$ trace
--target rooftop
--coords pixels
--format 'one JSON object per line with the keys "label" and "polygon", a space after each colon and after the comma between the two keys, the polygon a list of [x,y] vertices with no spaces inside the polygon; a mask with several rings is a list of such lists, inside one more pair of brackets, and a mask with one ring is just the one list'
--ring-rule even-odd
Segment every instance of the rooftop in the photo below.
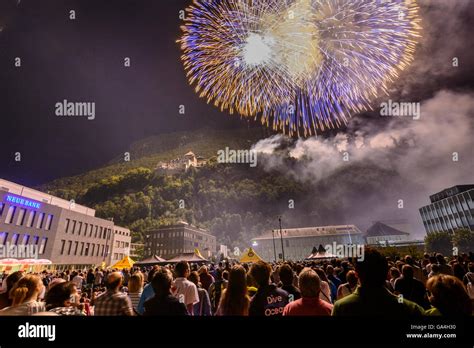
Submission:
{"label": "rooftop", "polygon": [[409,233],[402,231],[399,230],[386,224],[379,221],[377,222],[376,222],[367,230],[366,237],[384,236],[403,235],[409,235]]}
{"label": "rooftop", "polygon": [[[327,226],[311,227],[299,228],[283,229],[283,238],[304,237],[319,236],[323,236],[351,234],[364,234],[361,230],[354,225],[335,225],[333,226]],[[267,231],[262,235],[256,238],[253,238],[253,240],[260,240],[269,239],[273,238],[272,231]],[[280,231],[275,229],[275,238],[276,236],[280,237]]]}
{"label": "rooftop", "polygon": [[437,193],[430,196],[430,199],[431,203],[434,203],[441,200],[458,194],[469,190],[474,189],[474,184],[471,184],[467,185],[457,185],[450,188],[447,188]]}

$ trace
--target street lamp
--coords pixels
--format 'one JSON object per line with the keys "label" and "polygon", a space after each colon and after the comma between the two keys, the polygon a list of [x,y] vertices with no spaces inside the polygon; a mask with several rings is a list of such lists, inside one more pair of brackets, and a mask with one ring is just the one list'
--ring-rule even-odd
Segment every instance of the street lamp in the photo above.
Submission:
{"label": "street lamp", "polygon": [[280,234],[281,239],[282,253],[283,262],[285,262],[284,246],[283,243],[282,227],[281,220],[281,216],[279,216],[279,220]]}
{"label": "street lamp", "polygon": [[276,256],[276,250],[275,239],[274,232],[276,231],[272,230],[273,248],[274,246],[274,258],[275,262],[277,261]]}

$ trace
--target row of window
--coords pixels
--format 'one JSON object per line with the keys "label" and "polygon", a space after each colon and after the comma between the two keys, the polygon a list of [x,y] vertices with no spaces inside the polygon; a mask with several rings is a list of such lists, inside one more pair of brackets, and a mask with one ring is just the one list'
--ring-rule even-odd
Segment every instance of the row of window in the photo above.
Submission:
{"label": "row of window", "polygon": [[94,257],[98,257],[100,256],[104,257],[108,255],[108,249],[109,249],[108,245],[102,244],[89,243],[76,241],[66,240],[61,240],[60,256],[61,255],[88,256]]}
{"label": "row of window", "polygon": [[[43,254],[45,250],[48,241],[48,237],[42,237],[40,243],[40,237],[36,235],[32,236],[28,234],[23,234],[22,238],[20,233],[16,233],[0,232],[0,245],[5,245],[8,243],[11,245],[34,245],[39,246],[39,254]],[[10,240],[8,238],[11,233]]]}
{"label": "row of window", "polygon": [[125,254],[121,253],[114,253],[114,260],[122,260],[125,256]]}
{"label": "row of window", "polygon": [[[34,227],[40,229],[50,230],[53,220],[53,215],[51,214],[46,215],[45,213],[34,210],[29,210],[25,208],[21,208],[17,206],[12,205],[8,207],[5,219],[5,224],[14,224],[18,226]],[[2,216],[6,206],[4,203],[0,203],[0,217]]]}
{"label": "row of window", "polygon": [[182,237],[201,240],[206,241],[212,241],[216,238],[213,237],[205,236],[198,234],[182,231],[178,231],[180,232],[164,232],[156,233],[152,234],[151,239],[169,238]]}
{"label": "row of window", "polygon": [[116,243],[115,243],[117,248],[127,248],[129,247],[129,243],[128,242],[120,241],[116,241]]}
{"label": "row of window", "polygon": [[65,233],[75,234],[97,238],[107,239],[110,238],[111,229],[107,229],[106,227],[91,224],[69,219],[66,219]]}
{"label": "row of window", "polygon": [[130,234],[130,232],[119,230],[115,230],[115,234],[123,235],[125,236],[129,236]]}

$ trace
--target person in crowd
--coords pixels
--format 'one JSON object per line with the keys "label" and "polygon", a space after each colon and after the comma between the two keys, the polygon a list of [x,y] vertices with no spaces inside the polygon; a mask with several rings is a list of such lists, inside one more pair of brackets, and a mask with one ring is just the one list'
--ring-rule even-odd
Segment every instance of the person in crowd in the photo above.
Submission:
{"label": "person in crowd", "polygon": [[252,265],[250,272],[252,277],[256,284],[258,289],[257,293],[251,299],[249,310],[249,315],[254,316],[281,316],[285,307],[288,302],[288,293],[275,285],[270,283],[271,266],[263,261],[258,261]]}
{"label": "person in crowd", "polygon": [[401,277],[401,272],[395,267],[391,267],[390,270],[390,280],[389,278],[390,288],[392,292],[393,292],[395,288],[395,281],[399,278]]}
{"label": "person in crowd", "polygon": [[342,261],[341,264],[341,269],[339,273],[338,274],[338,278],[340,279],[341,283],[345,283],[347,282],[346,277],[347,272],[351,269],[348,261]]}
{"label": "person in crowd", "polygon": [[221,268],[217,268],[215,274],[215,282],[211,284],[210,288],[209,289],[209,294],[213,313],[215,313],[217,310],[223,290],[227,287],[227,281],[224,280],[222,276],[223,270],[222,272]]}
{"label": "person in crowd", "polygon": [[129,297],[123,292],[119,291],[122,285],[123,278],[121,272],[112,272],[106,277],[105,284],[107,291],[103,294],[93,300],[94,310],[94,315],[99,316],[130,316],[134,315],[132,305]]}
{"label": "person in crowd", "polygon": [[341,284],[338,289],[337,294],[337,300],[339,300],[347,296],[353,294],[356,289],[358,285],[358,280],[357,275],[355,271],[352,270],[347,272],[346,277],[347,283]]}
{"label": "person in crowd", "polygon": [[71,282],[61,282],[63,283],[58,283],[51,287],[47,294],[45,298],[46,306],[47,311],[55,313],[59,315],[70,316],[80,316],[85,314],[80,310],[80,296],[78,295],[75,283]]}
{"label": "person in crowd", "polygon": [[16,271],[7,276],[5,280],[4,281],[6,286],[5,290],[6,290],[4,293],[0,294],[0,310],[10,306],[12,305],[12,301],[9,297],[9,292],[13,287],[23,276],[23,272],[21,271]]}
{"label": "person in crowd", "polygon": [[84,281],[83,273],[75,273],[77,274],[73,277],[72,281],[75,285],[77,290],[78,289],[81,290],[83,285]]}
{"label": "person in crowd", "polygon": [[433,277],[433,276],[441,274],[440,269],[440,265],[438,264],[433,264],[431,267],[431,271],[428,276],[428,278]]}
{"label": "person in crowd", "polygon": [[469,262],[468,267],[468,272],[464,275],[463,279],[463,283],[467,286],[469,283],[474,284],[474,262]]}
{"label": "person in crowd", "polygon": [[333,286],[331,286],[331,298],[336,299],[337,297],[337,291],[339,287],[341,284],[341,280],[335,275],[335,271],[333,265],[329,264],[326,268],[326,274],[328,279]]}
{"label": "person in crowd", "polygon": [[299,289],[295,286],[293,285],[294,275],[293,269],[287,264],[283,264],[279,269],[279,276],[281,283],[282,284],[281,289],[285,290],[289,295],[291,300],[296,300],[301,298],[301,294]]}
{"label": "person in crowd", "polygon": [[414,270],[412,266],[407,264],[402,267],[402,277],[398,278],[395,282],[395,286],[394,288],[395,294],[399,295],[401,294],[406,299],[416,303],[424,308],[429,308],[428,301],[426,295],[426,291],[425,287],[422,282],[415,278],[413,272]]}
{"label": "person in crowd", "polygon": [[13,286],[9,293],[9,296],[12,301],[12,305],[1,310],[0,311],[0,316],[27,316],[46,311],[45,309],[44,303],[37,300],[44,287],[43,282],[39,276],[31,274],[27,274],[17,281]]}
{"label": "person in crowd", "polygon": [[98,268],[96,268],[95,273],[94,286],[101,286],[103,284],[104,276],[103,272]]}
{"label": "person in crowd", "polygon": [[229,274],[229,281],[227,287],[223,292],[220,301],[216,314],[218,316],[249,316],[249,309],[250,299],[247,294],[246,270],[240,265],[234,265]]}
{"label": "person in crowd", "polygon": [[459,280],[463,281],[466,271],[461,263],[457,262],[454,262],[452,265],[453,275],[459,279]]}
{"label": "person in crowd", "polygon": [[424,309],[417,304],[403,298],[398,297],[387,290],[385,284],[388,272],[388,264],[387,259],[376,250],[366,246],[363,260],[357,259],[355,263],[355,270],[360,282],[360,286],[351,294],[338,301],[334,304],[333,311],[333,316],[368,316],[389,317],[393,319],[400,318],[406,318],[414,316],[420,316],[424,314]]}
{"label": "person in crowd", "polygon": [[209,273],[207,266],[203,265],[199,270],[199,280],[204,290],[209,291],[209,288],[214,281],[215,281],[213,276],[210,274]]}
{"label": "person in crowd", "polygon": [[188,280],[196,285],[198,292],[199,302],[194,305],[193,310],[194,316],[211,316],[212,312],[210,300],[208,293],[205,289],[203,289],[201,284],[199,280],[200,278],[198,272],[194,271],[189,275]]}
{"label": "person in crowd", "polygon": [[171,292],[171,288],[173,279],[171,271],[164,267],[155,270],[150,284],[151,284],[154,293],[153,297],[147,300],[144,304],[144,316],[185,316],[189,315],[188,310],[183,302],[179,301]]}
{"label": "person in crowd", "polygon": [[181,261],[176,264],[175,268],[175,272],[176,278],[174,284],[172,288],[173,295],[177,297],[180,301],[184,303],[190,315],[193,315],[194,311],[194,305],[199,302],[199,296],[197,288],[195,284],[186,279],[190,274],[190,267],[187,261]]}
{"label": "person in crowd", "polygon": [[457,278],[453,276],[443,274],[439,274],[430,278],[427,282],[427,289],[430,294],[429,297],[429,301],[433,307],[426,311],[426,315],[434,316],[439,315],[455,317],[453,316],[469,316],[473,314],[472,302],[462,282]]}
{"label": "person in crowd", "polygon": [[316,270],[315,271],[318,275],[320,279],[320,290],[321,288],[320,294],[320,298],[325,301],[329,303],[332,303],[331,295],[331,291],[329,281],[323,269],[322,269],[318,267],[314,269]]}
{"label": "person in crowd", "polygon": [[95,278],[94,271],[92,268],[90,268],[87,273],[86,278],[86,282],[88,289],[91,289],[93,287]]}
{"label": "person in crowd", "polygon": [[128,285],[128,295],[130,299],[132,304],[132,308],[136,311],[143,291],[143,276],[141,272],[135,272],[130,278]]}
{"label": "person in crowd", "polygon": [[152,286],[151,285],[152,280],[154,275],[160,268],[159,266],[154,266],[149,272],[147,277],[148,279],[148,283],[143,289],[141,297],[136,310],[137,310],[138,314],[143,315],[144,313],[144,304],[147,300],[152,298],[154,295],[154,291]]}
{"label": "person in crowd", "polygon": [[424,274],[422,269],[416,264],[412,256],[410,255],[406,255],[404,259],[406,264],[412,267],[413,273],[413,278],[418,280],[419,281],[423,284],[423,287],[425,284],[427,279]]}
{"label": "person in crowd", "polygon": [[299,275],[299,288],[301,292],[301,298],[286,305],[283,312],[283,316],[330,316],[333,308],[333,305],[325,301],[320,298],[321,284],[321,280],[317,272],[309,268],[305,268]]}
{"label": "person in crowd", "polygon": [[453,275],[453,271],[450,265],[448,264],[447,263],[445,257],[441,254],[439,252],[436,256],[437,261],[439,266],[439,272],[443,274],[452,275]]}

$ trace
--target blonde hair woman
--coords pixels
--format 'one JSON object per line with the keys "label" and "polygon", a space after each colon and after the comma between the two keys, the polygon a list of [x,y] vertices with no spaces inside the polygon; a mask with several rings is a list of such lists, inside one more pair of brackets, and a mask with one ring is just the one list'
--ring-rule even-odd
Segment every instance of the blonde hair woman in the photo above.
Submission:
{"label": "blonde hair woman", "polygon": [[132,308],[136,311],[143,291],[144,279],[143,274],[140,272],[135,272],[130,278],[128,284],[128,295],[130,299],[132,304]]}
{"label": "blonde hair woman", "polygon": [[0,316],[23,316],[32,315],[36,313],[45,311],[45,304],[37,301],[38,297],[44,289],[44,287],[40,277],[36,275],[25,275],[16,283],[10,291],[9,296],[12,301],[12,305],[0,311]]}

